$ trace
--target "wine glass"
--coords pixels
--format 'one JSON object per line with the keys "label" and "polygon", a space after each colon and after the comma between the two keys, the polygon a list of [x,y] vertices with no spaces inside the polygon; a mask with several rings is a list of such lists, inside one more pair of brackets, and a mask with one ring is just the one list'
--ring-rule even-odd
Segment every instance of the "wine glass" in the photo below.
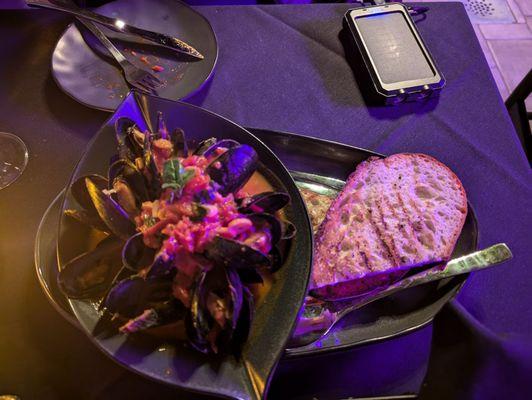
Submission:
{"label": "wine glass", "polygon": [[28,161],[28,151],[26,146],[22,140],[17,136],[10,133],[0,132],[0,190],[6,187],[16,180],[23,173]]}

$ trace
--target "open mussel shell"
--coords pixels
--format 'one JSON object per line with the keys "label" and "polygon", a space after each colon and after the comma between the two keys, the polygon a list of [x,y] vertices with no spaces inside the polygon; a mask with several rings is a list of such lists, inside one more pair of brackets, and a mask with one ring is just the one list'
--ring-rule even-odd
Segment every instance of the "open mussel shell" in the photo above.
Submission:
{"label": "open mussel shell", "polygon": [[[233,335],[237,327],[243,304],[243,293],[244,289],[236,270],[218,265],[207,271],[202,272],[197,279],[195,288],[193,292],[189,316],[186,321],[187,330],[191,344],[198,350],[204,353],[218,353],[230,350],[233,339]],[[215,309],[216,315],[212,315]]]}
{"label": "open mussel shell", "polygon": [[108,179],[100,175],[94,174],[83,176],[75,180],[70,187],[70,191],[72,195],[78,204],[92,216],[99,218],[97,211],[90,195],[87,189],[86,182],[86,178],[90,179],[95,186],[101,190],[107,189],[108,185]]}
{"label": "open mussel shell", "polygon": [[283,231],[283,227],[281,221],[275,216],[271,214],[265,213],[258,213],[254,214],[247,215],[247,218],[251,220],[256,229],[265,229],[269,230],[271,237],[271,242],[272,246],[276,245],[281,239]]}
{"label": "open mussel shell", "polygon": [[213,145],[219,140],[215,137],[211,137],[200,142],[192,154],[195,155],[203,155],[205,151]]}
{"label": "open mussel shell", "polygon": [[129,217],[126,211],[115,201],[111,197],[107,195],[95,184],[91,178],[85,178],[85,181],[89,195],[99,216],[109,228],[113,234],[122,239],[127,240],[135,233],[135,226]]}
{"label": "open mussel shell", "polygon": [[172,256],[168,255],[161,251],[156,256],[150,268],[147,273],[147,277],[166,277],[171,279],[176,274],[177,270],[174,265],[174,259]]}
{"label": "open mussel shell", "polygon": [[217,184],[219,192],[224,196],[237,191],[245,184],[256,170],[258,165],[258,156],[255,150],[250,145],[241,145],[236,147],[231,148],[212,161],[206,170],[211,179]]}
{"label": "open mussel shell", "polygon": [[147,179],[147,186],[149,194],[150,199],[156,199],[160,197],[162,189],[162,177],[160,172],[155,161],[155,158],[152,151],[152,146],[153,136],[150,132],[146,132],[144,143],[143,154],[143,159],[144,167],[143,172]]}
{"label": "open mussel shell", "polygon": [[296,236],[297,230],[294,224],[289,221],[285,220],[281,220],[282,230],[282,235],[281,239],[284,240],[291,239]]}
{"label": "open mussel shell", "polygon": [[122,250],[122,260],[124,267],[132,271],[137,272],[150,266],[153,262],[157,250],[145,246],[142,233],[137,233],[129,238],[126,242]]}
{"label": "open mussel shell", "polygon": [[242,205],[239,209],[239,212],[246,214],[257,213],[266,213],[273,214],[287,205],[290,201],[290,197],[287,193],[270,191],[256,194],[250,198],[242,200]]}
{"label": "open mussel shell", "polygon": [[[119,328],[120,332],[130,334],[135,333],[162,326],[170,324],[183,319],[186,309],[178,302],[173,299],[152,304],[150,308],[146,309],[141,313],[135,317],[130,319]],[[174,337],[175,334],[170,337]]]}
{"label": "open mussel shell", "polygon": [[175,128],[177,129],[172,130],[170,134],[170,140],[173,146],[173,156],[176,157],[176,156],[183,157],[187,158],[189,152],[185,134],[184,130],[179,128]]}
{"label": "open mussel shell", "polygon": [[167,128],[166,123],[163,116],[163,113],[159,111],[157,114],[157,133],[158,133],[157,137],[159,140],[159,138],[168,140],[169,138],[169,132]]}
{"label": "open mussel shell", "polygon": [[238,320],[231,341],[231,351],[237,358],[240,354],[242,345],[245,343],[249,335],[249,333],[254,314],[254,305],[253,296],[249,290],[249,289],[244,286],[243,289],[243,299],[242,306]]}
{"label": "open mussel shell", "polygon": [[156,304],[166,301],[171,298],[172,284],[171,280],[156,278],[145,278],[136,275],[117,282],[108,293],[103,302],[103,305],[108,312],[128,318],[133,318],[141,314],[144,310],[152,308]]}
{"label": "open mussel shell", "polygon": [[66,209],[64,212],[65,215],[83,224],[92,228],[106,233],[110,233],[110,229],[103,222],[99,217],[96,212],[91,213],[86,210]]}
{"label": "open mussel shell", "polygon": [[139,208],[143,201],[147,201],[150,199],[145,177],[135,164],[126,159],[119,159],[110,165],[108,172],[109,189],[115,188],[117,181],[125,182],[129,188],[133,197],[134,197],[136,207]]}
{"label": "open mussel shell", "polygon": [[263,281],[257,270],[261,267],[271,267],[271,261],[268,256],[242,243],[233,240],[220,237],[215,237],[209,244],[206,249],[205,254],[207,258],[216,264],[233,267],[237,270],[243,282],[248,283],[258,283]]}
{"label": "open mussel shell", "polygon": [[133,161],[138,157],[142,157],[143,142],[144,134],[135,122],[129,118],[125,117],[121,117],[116,120],[115,125],[115,133],[118,145],[118,152],[119,158]]}
{"label": "open mussel shell", "polygon": [[122,261],[120,255],[120,250],[124,241],[111,236],[101,241],[94,250],[85,253],[71,260],[63,266],[58,276],[58,284],[62,291],[70,298],[78,299],[95,298],[104,294],[122,268]]}
{"label": "open mussel shell", "polygon": [[230,139],[222,139],[224,140],[219,140],[217,141],[209,147],[205,149],[205,151],[201,154],[205,157],[209,157],[213,155],[217,148],[223,148],[228,149],[240,146],[240,143],[234,140]]}
{"label": "open mussel shell", "polygon": [[272,273],[276,272],[282,265],[284,261],[283,253],[282,252],[279,248],[278,246],[273,246],[269,254],[271,261],[271,266],[269,270],[271,274]]}

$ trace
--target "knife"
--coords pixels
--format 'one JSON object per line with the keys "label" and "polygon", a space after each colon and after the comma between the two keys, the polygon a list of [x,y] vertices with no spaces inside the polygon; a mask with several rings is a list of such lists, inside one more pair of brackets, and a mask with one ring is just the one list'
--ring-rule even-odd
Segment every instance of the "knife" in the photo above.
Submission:
{"label": "knife", "polygon": [[311,345],[328,334],[336,323],[355,310],[373,302],[403,290],[431,282],[488,268],[499,264],[512,258],[512,253],[506,244],[499,243],[482,250],[450,260],[443,269],[435,267],[404,278],[388,286],[378,288],[364,295],[358,296],[351,300],[331,302],[323,301],[306,301],[294,332],[289,344],[288,349]]}
{"label": "knife", "polygon": [[64,12],[96,22],[118,32],[135,35],[143,38],[158,45],[186,54],[199,59],[204,59],[204,56],[196,49],[185,42],[177,38],[160,33],[142,29],[128,24],[124,21],[120,19],[104,16],[85,9],[80,8],[72,4],[64,3],[59,4],[48,0],[25,0],[29,6],[51,9]]}

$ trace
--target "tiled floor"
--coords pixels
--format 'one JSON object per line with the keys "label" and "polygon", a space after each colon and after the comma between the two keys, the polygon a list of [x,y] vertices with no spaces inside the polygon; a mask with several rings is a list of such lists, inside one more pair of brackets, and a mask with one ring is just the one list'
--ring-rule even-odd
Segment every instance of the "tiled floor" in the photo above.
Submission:
{"label": "tiled floor", "polygon": [[[532,0],[458,0],[463,2],[472,22],[477,36],[502,98],[505,100],[532,67]],[[404,0],[410,2],[433,1],[458,1],[456,0]],[[532,112],[532,95],[527,102],[527,109]]]}

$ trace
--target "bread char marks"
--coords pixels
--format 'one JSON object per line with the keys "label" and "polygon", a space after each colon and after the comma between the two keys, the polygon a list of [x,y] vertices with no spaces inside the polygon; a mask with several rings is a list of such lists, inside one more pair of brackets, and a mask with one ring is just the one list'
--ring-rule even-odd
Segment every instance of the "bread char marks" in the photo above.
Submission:
{"label": "bread char marks", "polygon": [[467,211],[467,202],[463,188],[459,180],[447,167],[431,157],[419,154],[398,154],[382,159],[373,157],[360,164],[347,180],[346,187],[333,202],[317,234],[313,275],[313,287],[329,286],[328,292],[334,292],[334,285],[341,283],[344,291],[349,281],[363,278],[374,273],[408,268],[415,265],[448,259],[463,225]]}

